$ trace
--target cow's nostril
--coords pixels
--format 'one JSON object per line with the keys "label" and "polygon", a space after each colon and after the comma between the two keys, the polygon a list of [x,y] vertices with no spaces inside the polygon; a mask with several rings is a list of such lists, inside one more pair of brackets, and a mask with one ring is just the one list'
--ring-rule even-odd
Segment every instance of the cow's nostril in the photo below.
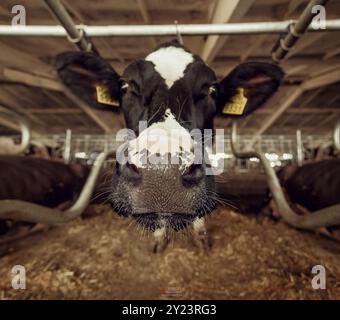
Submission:
{"label": "cow's nostril", "polygon": [[119,164],[117,161],[116,166],[116,174],[125,178],[125,179],[132,180],[140,180],[142,176],[141,172],[140,171],[136,165],[129,163],[123,164]]}
{"label": "cow's nostril", "polygon": [[141,177],[141,173],[137,166],[135,164],[127,163],[126,163],[124,172],[128,178],[136,179],[140,179]]}
{"label": "cow's nostril", "polygon": [[117,160],[115,166],[116,170],[116,174],[119,176],[121,173],[121,166]]}
{"label": "cow's nostril", "polygon": [[182,175],[183,183],[189,185],[196,184],[201,181],[204,175],[204,169],[202,165],[200,164],[191,164]]}

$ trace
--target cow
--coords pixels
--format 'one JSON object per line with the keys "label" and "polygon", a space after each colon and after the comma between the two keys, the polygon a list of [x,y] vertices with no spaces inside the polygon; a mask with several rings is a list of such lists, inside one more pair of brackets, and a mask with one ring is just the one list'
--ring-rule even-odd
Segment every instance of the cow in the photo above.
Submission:
{"label": "cow", "polygon": [[340,203],[340,181],[339,177],[340,169],[340,159],[329,159],[316,162],[308,163],[301,166],[288,165],[278,171],[278,177],[283,188],[290,202],[298,205],[310,212],[313,212]]}
{"label": "cow", "polygon": [[[44,208],[55,208],[64,209],[70,207],[77,197],[78,198],[88,178],[91,168],[85,165],[77,164],[68,165],[57,161],[34,157],[13,156],[9,155],[5,156],[0,156],[0,210],[1,208],[1,201],[25,201],[27,205],[34,204],[40,205]],[[107,193],[107,182],[106,173],[102,170],[97,178],[93,193],[89,202],[91,204],[104,204],[105,200],[103,196]],[[12,218],[2,219],[0,213],[0,236],[6,233],[10,230],[8,222]],[[88,209],[82,213],[82,218],[88,218],[98,213]],[[31,222],[31,219],[23,217],[22,221]],[[24,225],[32,226],[32,222]]]}
{"label": "cow", "polygon": [[62,148],[58,144],[46,143],[39,141],[32,140],[29,145],[24,155],[27,156],[31,157],[35,157],[50,160],[63,162],[62,155]]}
{"label": "cow", "polygon": [[24,153],[28,146],[30,142],[31,134],[30,130],[29,125],[25,119],[12,110],[0,107],[0,112],[4,111],[3,115],[7,118],[17,121],[21,131],[21,135],[22,135],[20,144],[16,143],[15,139],[8,137],[0,137],[0,154],[8,154],[15,155]]}
{"label": "cow", "polygon": [[[51,208],[71,203],[79,194],[83,186],[88,175],[89,169],[78,165],[68,166],[62,163],[38,158],[8,155],[4,156],[0,156],[0,200],[19,200],[37,204]],[[7,221],[0,219],[0,236],[6,234],[11,230]],[[31,227],[32,223],[24,224]]]}
{"label": "cow", "polygon": [[31,157],[13,156],[0,156],[0,199],[13,199],[31,202],[52,208],[57,206],[64,202],[73,200],[80,192],[85,182],[89,172],[89,168],[78,165],[69,166],[59,162],[46,160],[44,159]]}
{"label": "cow", "polygon": [[[199,129],[202,134],[202,147],[205,154],[203,129],[213,129],[214,116],[225,114],[230,117],[241,118],[253,112],[276,92],[285,74],[278,65],[262,62],[249,62],[240,64],[219,82],[214,72],[199,56],[192,53],[175,40],[161,45],[143,59],[139,59],[130,63],[120,77],[109,63],[96,54],[88,52],[63,52],[56,57],[56,67],[60,78],[68,89],[92,107],[112,111],[121,111],[124,116],[127,129],[135,134],[128,144],[128,161],[117,162],[110,200],[112,207],[119,215],[133,217],[136,222],[154,233],[156,240],[155,251],[162,250],[166,245],[168,230],[178,231],[191,225],[195,234],[202,243],[206,243],[204,217],[212,212],[218,202],[215,196],[214,176],[206,174],[210,162],[205,160],[198,163],[192,161],[192,147],[195,142],[189,133],[194,129]],[[168,149],[162,153],[158,151],[151,151],[153,147],[144,142],[154,129],[171,146],[172,139],[170,132],[174,131],[186,141],[185,146],[180,145],[172,150]],[[171,158],[174,154],[178,162],[157,164],[149,160],[153,155]],[[229,107],[241,93],[244,102],[242,110],[230,111]],[[139,143],[145,147],[147,162],[142,165],[139,160],[142,154],[131,146]],[[104,99],[98,98],[98,91],[105,91]],[[140,127],[141,120],[146,123],[145,129]]]}

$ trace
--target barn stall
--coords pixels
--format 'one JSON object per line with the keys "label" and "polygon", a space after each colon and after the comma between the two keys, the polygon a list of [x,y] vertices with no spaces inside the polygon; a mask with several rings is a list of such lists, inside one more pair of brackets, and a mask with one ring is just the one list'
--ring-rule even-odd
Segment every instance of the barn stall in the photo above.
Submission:
{"label": "barn stall", "polygon": [[[0,299],[340,299],[340,293],[340,217],[340,170],[339,165],[340,141],[340,78],[339,55],[340,5],[338,1],[275,0],[203,1],[199,0],[177,1],[132,0],[126,1],[20,1],[26,12],[26,26],[14,27],[10,25],[17,11],[11,9],[19,2],[5,0],[0,3],[0,177]],[[219,115],[214,118],[215,129],[224,129],[223,172],[215,177],[218,206],[207,218],[208,241],[202,247],[196,240],[190,228],[168,232],[169,244],[160,252],[156,252],[152,233],[144,229],[131,218],[121,217],[114,213],[109,202],[116,164],[115,156],[121,142],[116,139],[117,132],[125,126],[123,114],[110,105],[111,111],[96,109],[69,88],[57,72],[56,56],[67,51],[89,51],[104,58],[120,75],[131,62],[145,57],[158,46],[174,39],[183,42],[186,48],[198,55],[215,71],[217,78],[221,80],[240,63],[252,61],[272,63],[281,67],[285,75],[277,92],[257,110],[238,120],[228,115]],[[12,286],[12,267],[22,265],[26,271],[26,290],[15,290]],[[313,288],[314,266],[322,266],[326,272],[326,288]],[[320,11],[311,9],[318,5],[326,9],[326,27],[315,30],[311,22]]]}

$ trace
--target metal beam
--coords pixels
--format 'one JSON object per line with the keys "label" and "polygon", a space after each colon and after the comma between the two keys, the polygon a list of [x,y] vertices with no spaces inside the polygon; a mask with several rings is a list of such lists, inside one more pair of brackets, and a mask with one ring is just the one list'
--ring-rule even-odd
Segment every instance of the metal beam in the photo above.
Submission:
{"label": "metal beam", "polygon": [[[66,9],[71,15],[72,16],[80,22],[78,23],[82,23],[84,24],[88,22],[89,18],[88,16],[84,15],[84,13],[79,11],[77,7],[75,6],[75,2],[73,1],[64,1],[63,3]],[[116,50],[113,50],[108,41],[106,41],[103,39],[97,39],[96,41],[96,45],[101,47],[101,54],[102,58],[103,56],[102,52],[105,47],[110,53],[110,58],[116,58],[120,63],[124,63],[124,59],[120,55],[116,53]],[[93,49],[93,42],[92,44],[91,43]]]}
{"label": "metal beam", "polygon": [[71,17],[65,8],[59,0],[45,0],[45,2],[52,14],[61,24],[67,33],[67,36],[70,42],[74,43],[80,50],[88,51],[92,51],[96,52],[96,50],[92,44],[87,38],[82,28],[77,28]]}
{"label": "metal beam", "polygon": [[[262,45],[266,38],[266,35],[262,35],[254,39],[254,41],[249,47],[241,56],[241,60],[242,62],[247,60],[250,55],[254,50]],[[283,19],[288,19],[292,14],[299,6],[301,4],[307,0],[291,0],[288,4],[286,12],[284,14]]]}
{"label": "metal beam", "polygon": [[[181,34],[186,36],[205,35],[229,35],[272,34],[279,34],[285,32],[288,26],[297,21],[291,20],[272,22],[273,21],[264,22],[238,23],[202,24],[192,24],[178,25],[178,30]],[[168,25],[120,25],[98,26],[91,26],[81,25],[75,27],[83,29],[88,37],[123,37],[166,36],[177,36],[177,27],[173,24]],[[0,25],[0,36],[29,37],[64,37],[68,34],[62,26],[34,25],[18,26],[4,25]],[[340,31],[340,19],[326,20],[326,29],[321,29],[315,30],[310,26],[307,31],[312,32]]]}
{"label": "metal beam", "polygon": [[313,13],[313,7],[317,5],[325,5],[329,0],[311,0],[306,7],[300,16],[296,23],[294,23],[289,26],[289,30],[283,38],[281,36],[276,43],[272,52],[272,59],[278,63],[285,58],[290,51],[294,46],[300,38],[308,29],[313,19],[318,13]]}

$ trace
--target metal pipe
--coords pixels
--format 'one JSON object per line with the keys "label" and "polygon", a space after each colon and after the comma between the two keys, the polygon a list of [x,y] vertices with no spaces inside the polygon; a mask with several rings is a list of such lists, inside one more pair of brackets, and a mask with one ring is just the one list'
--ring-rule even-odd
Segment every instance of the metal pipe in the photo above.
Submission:
{"label": "metal pipe", "polygon": [[340,152],[340,120],[336,125],[333,132],[333,139],[335,148],[339,154]]}
{"label": "metal pipe", "polygon": [[18,155],[24,153],[28,147],[30,143],[31,137],[31,133],[29,125],[27,121],[16,113],[11,110],[3,108],[1,108],[1,111],[5,111],[4,112],[8,118],[15,119],[18,124],[20,128],[21,134],[21,141],[19,145],[14,145],[7,149],[7,147],[3,151],[0,145],[0,154],[14,155]]}
{"label": "metal pipe", "polygon": [[[177,26],[173,24],[167,25],[120,25],[94,26],[78,25],[74,27],[77,29],[83,29],[87,37],[129,37],[158,36],[177,36],[178,31],[183,36],[218,35],[229,35],[281,33],[286,32],[288,27],[296,22],[295,20],[285,20],[287,21],[271,22],[237,23],[215,24],[189,24]],[[66,31],[62,26],[32,25],[22,26],[0,25],[0,36],[31,37],[64,37],[68,35]],[[306,31],[315,32],[340,31],[340,19],[326,21],[326,29],[315,30],[310,25]]]}
{"label": "metal pipe", "polygon": [[274,47],[272,53],[272,59],[277,63],[284,59],[288,53],[298,40],[305,32],[311,28],[310,24],[314,17],[318,14],[312,12],[313,7],[319,5],[325,5],[329,0],[311,0],[297,21],[289,25],[289,29],[287,34],[282,38],[280,38]]}
{"label": "metal pipe", "polygon": [[303,150],[302,135],[301,130],[297,130],[296,133],[296,150],[297,162],[298,166],[301,166],[302,164],[304,159]]}
{"label": "metal pipe", "polygon": [[67,164],[69,164],[71,156],[71,147],[72,133],[71,129],[67,129],[66,131],[65,142],[63,158],[64,156],[64,162]]}
{"label": "metal pipe", "polygon": [[99,154],[93,165],[93,166],[79,197],[72,207],[68,210],[62,211],[58,209],[54,209],[20,200],[0,200],[0,219],[6,219],[24,221],[37,223],[41,223],[49,225],[56,225],[65,223],[76,218],[81,215],[88,205],[90,201],[98,176],[105,161],[109,156],[115,155],[115,150],[107,153],[104,152]]}
{"label": "metal pipe", "polygon": [[259,159],[264,169],[269,187],[277,206],[278,210],[284,221],[293,226],[300,229],[305,229],[314,230],[321,227],[340,225],[340,204],[330,207],[302,216],[295,213],[291,208],[286,199],[283,191],[276,174],[269,161],[263,153],[250,150],[242,152],[237,149],[237,125],[234,120],[232,127],[231,140],[231,149],[236,158],[247,159],[254,157]]}
{"label": "metal pipe", "polygon": [[65,8],[59,0],[45,0],[46,5],[47,5],[51,12],[54,16],[61,24],[63,28],[67,34],[65,34],[70,42],[74,43],[80,50],[85,51],[93,51],[97,53],[97,51],[94,47],[92,43],[86,38],[86,33],[82,27],[83,26],[76,26],[73,20]]}

